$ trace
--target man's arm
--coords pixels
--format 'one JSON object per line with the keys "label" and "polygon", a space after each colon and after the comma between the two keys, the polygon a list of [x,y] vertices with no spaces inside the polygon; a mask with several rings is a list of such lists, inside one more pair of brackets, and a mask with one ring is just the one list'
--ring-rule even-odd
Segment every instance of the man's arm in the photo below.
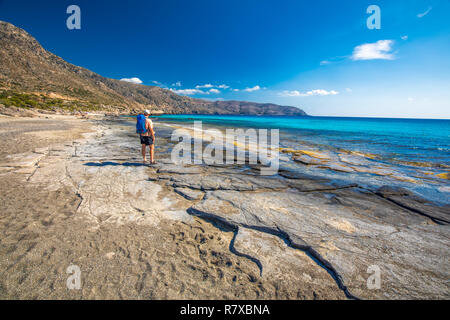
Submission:
{"label": "man's arm", "polygon": [[149,132],[153,140],[154,141],[155,141],[155,137],[153,127],[153,125],[150,119],[147,119],[147,129]]}

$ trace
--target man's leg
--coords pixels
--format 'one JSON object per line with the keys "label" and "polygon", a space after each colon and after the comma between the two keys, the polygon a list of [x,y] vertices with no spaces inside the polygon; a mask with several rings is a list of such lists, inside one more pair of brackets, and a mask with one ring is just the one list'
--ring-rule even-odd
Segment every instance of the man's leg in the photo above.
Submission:
{"label": "man's leg", "polygon": [[143,163],[147,162],[146,161],[146,145],[144,144],[142,144],[142,149]]}
{"label": "man's leg", "polygon": [[149,147],[150,159],[150,163],[154,163],[154,144],[151,144]]}

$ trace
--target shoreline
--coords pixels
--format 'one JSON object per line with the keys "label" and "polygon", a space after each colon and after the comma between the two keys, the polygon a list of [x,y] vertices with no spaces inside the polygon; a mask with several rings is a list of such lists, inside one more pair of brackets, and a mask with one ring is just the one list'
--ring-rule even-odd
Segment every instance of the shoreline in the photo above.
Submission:
{"label": "shoreline", "polygon": [[[344,299],[350,297],[372,299],[427,298],[449,298],[447,263],[449,238],[448,222],[438,224],[446,217],[413,196],[387,189],[372,193],[353,185],[333,186],[294,172],[282,171],[279,178],[260,177],[254,167],[244,166],[177,166],[170,163],[169,129],[165,129],[155,122],[158,132],[156,151],[158,166],[149,167],[140,165],[139,145],[133,129],[118,120],[99,118],[95,120],[75,120],[92,125],[94,130],[83,139],[57,145],[33,159],[12,170],[0,171],[3,181],[9,179],[10,185],[3,185],[6,206],[0,220],[2,230],[6,235],[1,247],[0,273],[4,279],[0,284],[0,296],[4,298],[37,298],[64,297],[68,299],[119,298],[157,299],[215,299]],[[65,269],[71,263],[79,265],[86,278],[81,290],[76,292],[65,289]],[[384,286],[378,290],[366,289],[367,267],[377,264],[381,267]],[[23,193],[30,188],[39,191],[36,195]],[[48,279],[40,280],[46,274]]]}
{"label": "shoreline", "polygon": [[[449,166],[444,164],[429,163],[425,160],[418,162],[395,159],[385,159],[379,154],[374,154],[353,149],[330,146],[307,140],[292,134],[288,129],[280,129],[280,145],[278,149],[280,156],[280,169],[330,180],[336,183],[355,183],[360,186],[374,191],[387,185],[396,188],[403,188],[431,202],[435,205],[443,207],[450,205],[450,201],[446,196],[450,190],[448,183]],[[214,137],[210,130],[221,130],[223,137],[226,128],[232,125],[204,122],[202,126],[203,140],[209,144]],[[188,122],[179,120],[163,119],[156,118],[157,122],[178,129],[185,129],[192,132],[193,126],[192,120]],[[243,124],[235,123],[236,128],[243,129],[258,129],[250,124]],[[248,146],[239,146],[249,152]]]}

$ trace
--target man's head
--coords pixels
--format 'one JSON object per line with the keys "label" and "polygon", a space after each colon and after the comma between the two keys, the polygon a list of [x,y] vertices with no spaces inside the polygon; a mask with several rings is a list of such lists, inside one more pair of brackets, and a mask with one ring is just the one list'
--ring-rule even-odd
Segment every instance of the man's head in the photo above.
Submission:
{"label": "man's head", "polygon": [[147,116],[151,115],[150,114],[150,112],[148,109],[144,111],[144,115]]}

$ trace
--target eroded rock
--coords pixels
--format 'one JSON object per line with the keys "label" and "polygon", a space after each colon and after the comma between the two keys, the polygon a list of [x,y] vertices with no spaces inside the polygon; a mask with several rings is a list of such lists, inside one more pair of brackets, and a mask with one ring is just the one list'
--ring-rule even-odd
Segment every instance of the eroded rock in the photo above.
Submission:
{"label": "eroded rock", "polygon": [[173,187],[184,187],[201,190],[227,190],[250,191],[265,189],[286,189],[287,185],[280,180],[256,175],[244,175],[230,174],[226,175],[216,174],[201,174],[197,175],[175,175],[170,178],[170,182]]}
{"label": "eroded rock", "polygon": [[[387,203],[369,205],[355,198],[351,207],[331,202],[321,193],[300,193],[295,191],[275,192],[259,192],[209,191],[203,200],[189,210],[194,214],[232,226],[250,228],[277,235],[289,241],[292,247],[299,248],[316,256],[325,266],[329,266],[336,277],[352,295],[362,298],[394,299],[403,298],[448,298],[449,291],[446,281],[450,275],[447,269],[450,245],[448,227],[426,223],[426,218],[420,217],[412,224],[404,225],[409,220],[404,216],[412,213]],[[377,266],[381,271],[383,284],[379,290],[371,290],[367,287],[368,271],[369,266]],[[401,213],[398,221],[394,219],[388,222],[375,211],[376,206],[393,216]]]}
{"label": "eroded rock", "polygon": [[179,194],[185,198],[189,200],[200,200],[204,195],[204,193],[198,190],[195,190],[187,188],[175,188],[174,191]]}
{"label": "eroded rock", "polygon": [[18,168],[31,167],[35,165],[46,155],[39,153],[24,153],[22,154],[18,154],[12,155],[7,157],[8,160],[0,164],[1,167],[16,167]]}
{"label": "eroded rock", "polygon": [[306,165],[317,165],[325,163],[323,162],[325,161],[317,158],[314,158],[310,156],[303,154],[304,155],[293,156],[293,158],[292,159],[297,162],[299,162]]}
{"label": "eroded rock", "polygon": [[174,174],[198,174],[202,173],[201,167],[197,166],[185,166],[173,164],[167,164],[165,165],[160,167],[157,172],[163,174],[171,173]]}
{"label": "eroded rock", "polygon": [[394,188],[385,186],[377,190],[377,194],[403,207],[413,211],[430,218],[437,223],[446,224],[450,224],[450,206],[448,205],[440,207],[433,204],[419,196],[405,189],[401,188]]}
{"label": "eroded rock", "polygon": [[298,298],[309,299],[314,299],[322,293],[326,292],[328,296],[332,296],[338,299],[346,299],[345,294],[340,290],[332,276],[323,268],[319,267],[315,261],[304,252],[290,247],[281,239],[274,235],[254,230],[240,227],[234,242],[234,248],[241,254],[249,256],[258,261],[262,269],[262,277],[275,280],[280,284],[284,283],[289,284],[289,287],[297,288],[298,292]]}

